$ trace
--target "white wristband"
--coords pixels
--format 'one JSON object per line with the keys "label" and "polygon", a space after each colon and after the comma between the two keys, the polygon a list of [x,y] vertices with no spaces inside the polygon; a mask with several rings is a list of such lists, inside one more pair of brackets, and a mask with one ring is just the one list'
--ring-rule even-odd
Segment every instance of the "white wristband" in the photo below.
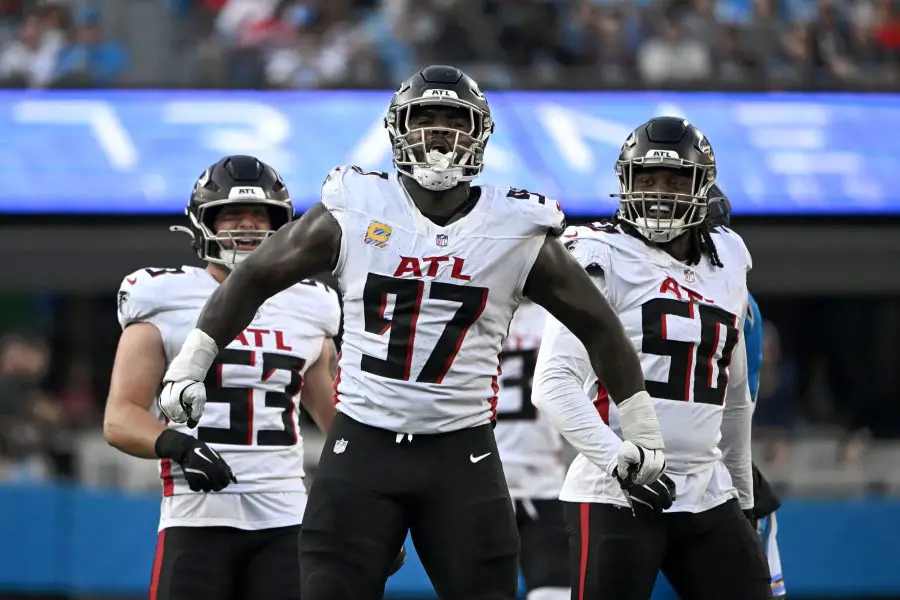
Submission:
{"label": "white wristband", "polygon": [[624,439],[644,448],[654,450],[664,450],[664,445],[656,413],[653,405],[651,396],[645,391],[641,391],[629,398],[617,404],[620,424]]}
{"label": "white wristband", "polygon": [[180,352],[172,361],[164,377],[164,382],[189,380],[194,381],[203,381],[218,352],[218,348],[214,340],[202,330],[195,328],[187,336]]}

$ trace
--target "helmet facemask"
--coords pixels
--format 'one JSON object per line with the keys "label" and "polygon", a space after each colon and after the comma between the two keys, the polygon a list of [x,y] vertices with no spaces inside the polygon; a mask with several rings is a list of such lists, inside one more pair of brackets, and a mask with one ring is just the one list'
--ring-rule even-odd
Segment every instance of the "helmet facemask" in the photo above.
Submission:
{"label": "helmet facemask", "polygon": [[[656,151],[649,152],[654,156],[648,156],[616,161],[616,174],[619,182],[620,192],[611,196],[620,198],[619,220],[632,226],[646,239],[655,243],[667,243],[678,237],[690,228],[703,224],[707,215],[709,190],[715,184],[716,170],[714,165],[704,165],[680,158],[674,151]],[[691,178],[691,193],[644,191],[634,191],[635,176],[642,170],[650,168],[667,168],[679,170]]]}
{"label": "helmet facemask", "polygon": [[[471,103],[446,96],[429,96],[419,98],[390,109],[386,118],[386,124],[393,147],[393,162],[399,172],[412,178],[423,188],[434,191],[443,191],[451,189],[461,183],[474,180],[483,169],[484,149],[493,130],[493,123],[489,114]],[[463,129],[441,126],[411,127],[410,117],[416,107],[455,107],[467,114],[468,126]],[[433,148],[429,151],[427,147],[433,132],[450,132],[445,137],[450,148],[445,151]]]}
{"label": "helmet facemask", "polygon": [[[205,203],[193,211],[187,209],[186,213],[190,221],[190,227],[172,226],[170,230],[186,232],[191,235],[200,258],[205,261],[233,269],[255,251],[264,240],[274,234],[276,230],[292,219],[292,209],[284,201],[268,200],[224,199]],[[268,212],[271,228],[267,230],[241,229],[233,229],[214,231],[213,224],[219,211],[224,207],[236,205],[249,206],[264,206]],[[241,249],[241,243],[256,243],[252,248]]]}

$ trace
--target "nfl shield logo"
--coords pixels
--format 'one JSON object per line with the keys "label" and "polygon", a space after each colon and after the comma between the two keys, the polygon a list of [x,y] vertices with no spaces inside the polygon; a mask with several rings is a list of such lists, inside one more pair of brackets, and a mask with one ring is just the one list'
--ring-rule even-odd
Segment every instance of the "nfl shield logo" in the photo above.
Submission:
{"label": "nfl shield logo", "polygon": [[340,439],[335,442],[333,450],[335,454],[340,454],[345,451],[348,444],[348,441],[344,439]]}
{"label": "nfl shield logo", "polygon": [[437,234],[436,238],[436,242],[437,246],[444,247],[448,245],[449,239],[448,235],[444,234]]}
{"label": "nfl shield logo", "polygon": [[694,271],[690,269],[685,269],[684,272],[684,276],[685,280],[689,283],[694,283],[696,280],[696,275]]}

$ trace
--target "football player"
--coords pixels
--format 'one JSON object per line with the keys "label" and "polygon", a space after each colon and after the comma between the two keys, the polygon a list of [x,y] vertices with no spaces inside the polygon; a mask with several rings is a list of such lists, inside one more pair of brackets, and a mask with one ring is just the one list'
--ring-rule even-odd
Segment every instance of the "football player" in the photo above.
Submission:
{"label": "football player", "polygon": [[193,327],[207,298],[229,278],[235,266],[253,253],[274,231],[287,225],[295,214],[283,180],[271,167],[250,156],[228,156],[207,169],[196,183],[186,210],[188,226],[172,228],[190,233],[194,248],[207,267],[145,268],[125,277],[118,292],[118,317],[123,330],[118,346],[104,421],[104,434],[111,446],[136,457],[159,459],[163,492],[158,539],[150,592],[150,600],[300,599],[297,538],[307,495],[303,480],[303,443],[298,421],[301,402],[319,427],[328,432],[335,415],[332,399],[333,342],[341,320],[337,292],[313,280],[304,279],[266,300],[222,345],[205,378],[207,409],[195,428],[157,418],[150,411],[164,373]]}
{"label": "football player", "polygon": [[239,266],[209,299],[194,329],[166,373],[161,405],[170,420],[193,423],[203,412],[206,396],[204,380],[220,349],[248,323],[263,302],[311,274],[332,269],[344,295],[344,333],[336,387],[337,413],[310,495],[301,533],[301,571],[304,600],[380,598],[391,563],[408,530],[438,595],[445,600],[511,599],[516,596],[519,541],[514,512],[492,429],[497,391],[498,357],[515,308],[527,296],[578,333],[602,382],[617,399],[625,440],[618,454],[622,472],[643,484],[655,478],[665,465],[653,402],[645,390],[640,363],[613,310],[558,239],[565,223],[558,203],[541,195],[501,186],[472,185],[483,167],[485,147],[495,127],[490,108],[477,83],[454,66],[431,66],[411,76],[392,97],[385,117],[396,173],[367,172],[355,167],[335,167],[323,184],[321,200],[299,220],[280,230]]}
{"label": "football player", "polygon": [[514,314],[501,356],[501,373],[495,436],[508,487],[514,503],[520,539],[520,570],[528,591],[527,600],[568,600],[570,595],[567,547],[568,543],[562,504],[558,498],[565,475],[565,468],[561,459],[562,444],[559,434],[552,425],[531,403],[532,380],[540,341],[546,321],[546,310],[531,302],[523,302]]}
{"label": "football player", "polygon": [[[534,402],[580,453],[569,469],[561,494],[569,527],[573,598],[644,600],[649,599],[660,568],[684,600],[711,598],[758,600],[769,596],[769,573],[759,539],[744,512],[753,508],[750,438],[751,402],[747,380],[747,356],[739,334],[747,308],[746,274],[752,263],[741,237],[725,228],[710,229],[706,220],[709,192],[716,180],[716,161],[709,141],[695,126],[681,118],[659,117],[639,126],[625,141],[615,167],[620,187],[620,208],[611,222],[566,230],[564,240],[618,314],[640,359],[666,444],[668,473],[646,486],[623,480],[616,457],[621,428],[614,392],[599,384],[581,345],[571,329],[551,318],[544,334],[534,380]],[[581,429],[597,429],[603,438],[599,446],[590,445]],[[673,504],[667,491],[673,482],[678,494]],[[595,400],[595,411],[584,394],[587,389]]]}

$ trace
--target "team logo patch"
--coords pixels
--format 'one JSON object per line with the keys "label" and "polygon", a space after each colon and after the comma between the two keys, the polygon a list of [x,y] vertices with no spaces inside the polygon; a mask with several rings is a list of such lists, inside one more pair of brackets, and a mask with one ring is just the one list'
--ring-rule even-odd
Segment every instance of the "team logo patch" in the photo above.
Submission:
{"label": "team logo patch", "polygon": [[685,280],[689,283],[694,283],[696,280],[696,274],[693,270],[689,269],[684,269],[684,276]]}
{"label": "team logo patch", "polygon": [[449,239],[448,235],[444,234],[436,234],[436,244],[441,247],[445,247],[449,244]]}
{"label": "team logo patch", "polygon": [[364,241],[366,244],[381,248],[386,248],[392,234],[392,228],[385,224],[373,220],[368,227]]}
{"label": "team logo patch", "polygon": [[333,449],[334,454],[341,454],[347,449],[348,441],[344,439],[340,439],[335,442]]}

